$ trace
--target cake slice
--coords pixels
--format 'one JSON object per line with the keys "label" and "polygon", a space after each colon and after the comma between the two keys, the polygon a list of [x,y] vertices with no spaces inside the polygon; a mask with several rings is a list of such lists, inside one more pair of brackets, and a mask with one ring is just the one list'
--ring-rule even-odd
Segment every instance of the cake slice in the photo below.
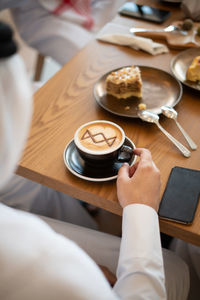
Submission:
{"label": "cake slice", "polygon": [[106,81],[106,89],[107,93],[119,99],[121,98],[125,99],[134,96],[140,98],[142,97],[142,82],[141,75],[139,67],[131,66],[129,67],[125,67],[111,73],[107,76]]}
{"label": "cake slice", "polygon": [[200,81],[200,56],[198,56],[193,59],[192,63],[187,70],[186,75],[186,79],[194,82],[199,81]]}

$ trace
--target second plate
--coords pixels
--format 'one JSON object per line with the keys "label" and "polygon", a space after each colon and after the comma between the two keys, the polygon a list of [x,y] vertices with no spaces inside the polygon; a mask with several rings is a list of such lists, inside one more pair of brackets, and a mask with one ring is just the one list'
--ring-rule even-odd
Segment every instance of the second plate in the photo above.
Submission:
{"label": "second plate", "polygon": [[142,91],[143,95],[141,99],[134,97],[130,97],[126,99],[118,99],[112,96],[107,94],[106,89],[106,83],[105,81],[108,74],[119,69],[118,68],[107,73],[100,78],[94,87],[94,95],[97,102],[101,107],[110,112],[116,115],[128,117],[133,118],[137,118],[138,103],[145,103],[147,107],[147,110],[155,113],[160,114],[161,112],[161,106],[166,105],[173,107],[179,102],[182,96],[182,86],[178,80],[168,73],[162,70],[156,68],[145,66],[138,66],[141,71],[142,83],[143,81]]}
{"label": "second plate", "polygon": [[193,81],[186,80],[186,73],[188,68],[191,64],[193,60],[196,56],[200,56],[200,48],[192,48],[181,52],[172,60],[171,65],[171,69],[175,77],[185,85],[195,90],[200,91],[200,84],[196,82],[191,82]]}

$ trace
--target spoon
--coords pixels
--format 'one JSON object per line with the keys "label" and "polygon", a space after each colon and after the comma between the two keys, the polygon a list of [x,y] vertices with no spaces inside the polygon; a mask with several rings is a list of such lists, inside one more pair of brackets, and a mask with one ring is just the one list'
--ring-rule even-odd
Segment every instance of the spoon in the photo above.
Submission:
{"label": "spoon", "polygon": [[142,111],[138,111],[138,116],[144,121],[152,123],[155,123],[160,130],[170,139],[173,143],[181,152],[185,157],[190,157],[191,153],[189,150],[178,141],[161,126],[159,122],[159,117],[157,114],[144,110],[140,110]]}
{"label": "spoon", "polygon": [[194,142],[185,131],[182,127],[177,120],[178,113],[171,107],[167,106],[162,106],[161,109],[163,114],[167,117],[173,119],[180,130],[188,143],[191,149],[195,150],[196,148],[197,150],[197,146]]}
{"label": "spoon", "polygon": [[169,25],[168,27],[160,29],[152,29],[136,28],[130,28],[130,32],[133,33],[160,33],[164,32],[175,33],[179,33],[183,35],[187,35],[187,33],[188,32],[184,31],[177,26],[173,25]]}

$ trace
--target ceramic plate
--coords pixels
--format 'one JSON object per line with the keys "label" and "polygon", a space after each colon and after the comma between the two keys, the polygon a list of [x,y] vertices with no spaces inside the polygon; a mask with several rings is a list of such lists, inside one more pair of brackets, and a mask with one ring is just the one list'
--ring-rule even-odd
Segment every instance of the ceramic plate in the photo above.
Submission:
{"label": "ceramic plate", "polygon": [[192,61],[196,56],[200,56],[200,48],[191,48],[180,53],[172,60],[171,65],[171,69],[175,77],[185,85],[198,91],[200,91],[200,84],[187,80],[186,79],[186,72]]}
{"label": "ceramic plate", "polygon": [[[75,146],[74,140],[71,140],[66,147],[63,154],[64,162],[69,171],[76,176],[85,180],[92,181],[100,182],[105,181],[109,181],[117,178],[118,171],[120,168],[122,164],[122,162],[115,160],[112,165],[108,166],[97,167],[96,165],[87,164],[80,156]],[[126,136],[124,145],[126,145],[134,149],[135,147],[134,143],[128,138]],[[136,159],[136,155],[133,155],[128,163],[130,164],[128,165],[133,165]]]}
{"label": "ceramic plate", "polygon": [[162,70],[156,68],[144,66],[138,66],[141,71],[142,80],[143,84],[142,89],[142,93],[143,95],[141,99],[134,97],[130,97],[126,99],[118,99],[113,96],[106,93],[106,86],[105,82],[107,75],[111,72],[118,70],[119,68],[111,71],[102,76],[94,86],[94,95],[97,102],[101,107],[110,112],[116,115],[133,118],[137,118],[138,103],[145,103],[147,107],[147,110],[155,113],[160,114],[161,112],[161,106],[165,105],[173,107],[179,102],[182,96],[182,86],[178,80],[168,73]]}

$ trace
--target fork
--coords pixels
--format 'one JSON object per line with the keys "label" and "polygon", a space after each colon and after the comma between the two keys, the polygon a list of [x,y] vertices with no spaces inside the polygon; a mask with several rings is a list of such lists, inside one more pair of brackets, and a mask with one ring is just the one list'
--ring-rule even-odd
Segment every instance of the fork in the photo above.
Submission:
{"label": "fork", "polygon": [[145,35],[145,36],[149,34],[150,33],[180,33],[182,35],[187,35],[187,33],[188,32],[184,31],[177,26],[173,25],[169,25],[168,27],[160,29],[153,29],[137,28],[130,28],[130,32],[134,34]]}

